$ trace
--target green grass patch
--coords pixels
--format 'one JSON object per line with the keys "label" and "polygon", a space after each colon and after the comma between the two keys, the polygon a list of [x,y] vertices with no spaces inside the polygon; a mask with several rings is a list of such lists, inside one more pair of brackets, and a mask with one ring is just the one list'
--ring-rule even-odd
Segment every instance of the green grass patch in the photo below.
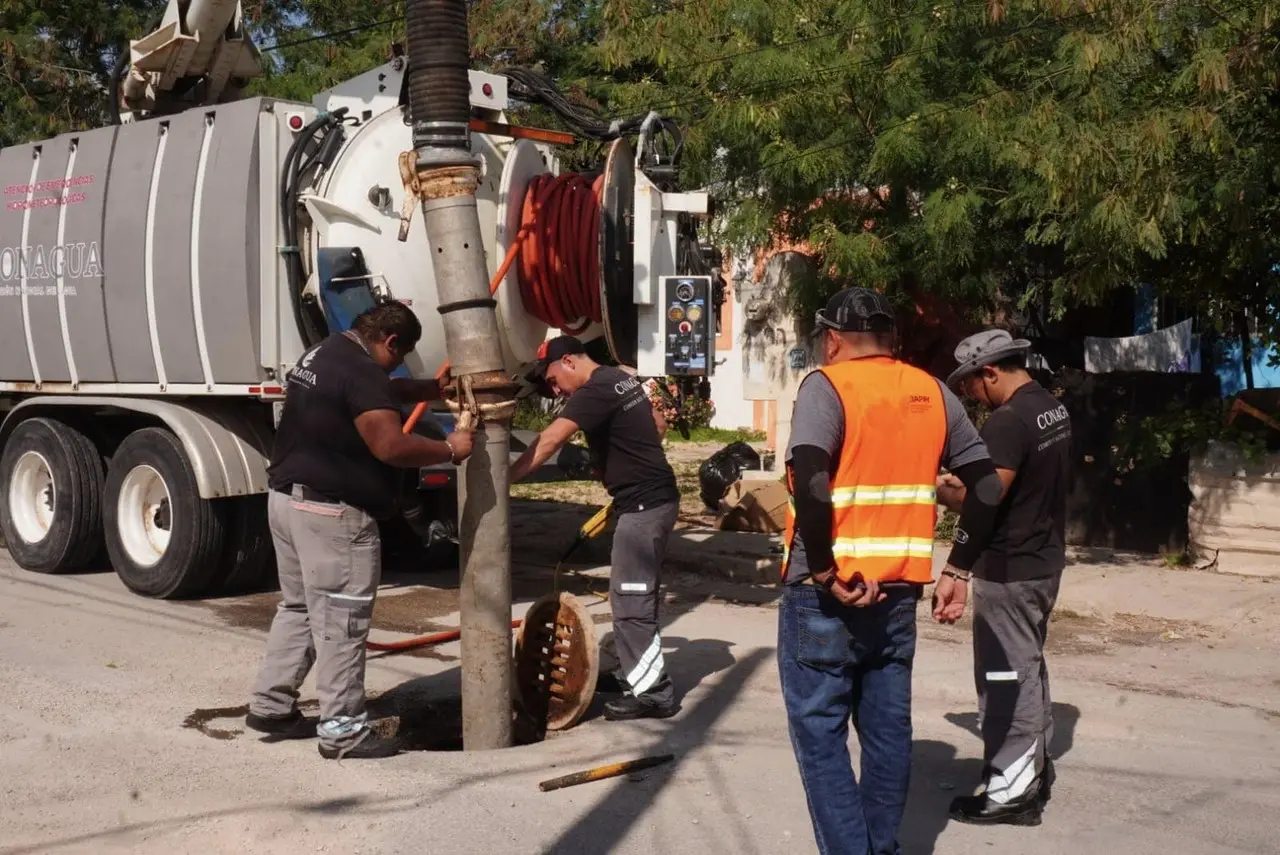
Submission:
{"label": "green grass patch", "polygon": [[742,430],[733,430],[704,426],[691,429],[687,441],[674,426],[670,426],[667,435],[668,439],[673,442],[682,442],[705,443],[713,442],[727,444],[739,441],[746,442],[761,442],[767,438],[765,432]]}
{"label": "green grass patch", "polygon": [[548,426],[554,419],[554,415],[540,406],[540,399],[535,396],[530,396],[519,401],[513,419],[512,426],[516,429],[540,432]]}

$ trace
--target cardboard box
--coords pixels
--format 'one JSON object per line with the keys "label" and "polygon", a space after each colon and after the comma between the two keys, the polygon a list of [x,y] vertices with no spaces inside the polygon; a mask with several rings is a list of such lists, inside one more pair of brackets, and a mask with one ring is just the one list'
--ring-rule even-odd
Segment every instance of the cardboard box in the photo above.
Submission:
{"label": "cardboard box", "polygon": [[721,518],[718,525],[722,530],[779,533],[785,530],[785,516],[788,503],[788,493],[784,484],[779,480],[752,480],[737,480],[720,501]]}

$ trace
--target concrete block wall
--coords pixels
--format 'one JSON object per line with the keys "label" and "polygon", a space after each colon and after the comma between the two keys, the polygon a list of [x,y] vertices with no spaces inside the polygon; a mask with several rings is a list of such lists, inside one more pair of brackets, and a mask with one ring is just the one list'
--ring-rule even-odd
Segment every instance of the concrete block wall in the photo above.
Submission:
{"label": "concrete block wall", "polygon": [[1280,577],[1280,454],[1268,454],[1258,461],[1247,461],[1237,446],[1213,442],[1204,454],[1192,457],[1188,481],[1194,497],[1188,515],[1191,548],[1199,564],[1217,560],[1216,569],[1224,572]]}

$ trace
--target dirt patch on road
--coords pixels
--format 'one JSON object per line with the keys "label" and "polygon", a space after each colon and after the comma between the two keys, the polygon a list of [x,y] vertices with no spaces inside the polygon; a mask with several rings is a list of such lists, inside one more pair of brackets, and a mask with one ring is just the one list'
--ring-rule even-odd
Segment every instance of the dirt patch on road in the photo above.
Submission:
{"label": "dirt patch on road", "polygon": [[1107,652],[1117,646],[1151,646],[1209,639],[1214,636],[1207,626],[1193,621],[1178,621],[1131,613],[1118,613],[1108,619],[1082,614],[1066,609],[1057,609],[1051,618],[1046,649],[1052,653],[1066,655],[1087,655]]}
{"label": "dirt patch on road", "polygon": [[265,592],[217,600],[196,601],[188,605],[207,609],[228,624],[235,627],[265,632],[269,629],[280,600],[280,594],[276,592]]}
{"label": "dirt patch on road", "polygon": [[[377,629],[401,633],[418,634],[453,629],[432,620],[458,611],[458,590],[451,588],[421,587],[414,586],[401,591],[382,592],[376,601],[373,616],[373,626]],[[232,626],[264,632],[269,630],[280,600],[279,592],[268,592],[231,598],[196,602],[191,605],[207,609]]]}
{"label": "dirt patch on road", "polygon": [[[1117,648],[1202,643],[1218,636],[1208,626],[1192,621],[1178,621],[1131,613],[1117,613],[1109,618],[1084,614],[1065,608],[1057,608],[1051,616],[1046,647],[1047,652],[1056,655],[1094,655],[1114,652]],[[954,644],[970,644],[972,637],[972,616],[971,611],[954,627],[939,626],[933,621],[926,597],[921,606],[919,627],[929,639]]]}

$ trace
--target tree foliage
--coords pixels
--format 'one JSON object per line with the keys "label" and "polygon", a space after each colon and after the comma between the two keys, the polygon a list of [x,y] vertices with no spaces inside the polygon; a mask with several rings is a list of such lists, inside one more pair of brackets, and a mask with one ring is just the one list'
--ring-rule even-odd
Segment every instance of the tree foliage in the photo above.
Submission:
{"label": "tree foliage", "polygon": [[53,4],[44,0],[11,0],[0,6],[0,147],[46,137],[68,130],[98,126],[106,121],[105,85],[117,56],[127,37],[141,35],[152,3],[142,0],[65,0]]}
{"label": "tree foliage", "polygon": [[1271,2],[1181,3],[1165,0],[997,0],[929,2],[914,0],[804,0],[669,2],[615,0],[608,9],[609,36],[599,50],[613,66],[653,65],[653,74],[616,94],[628,104],[663,104],[683,114],[694,129],[686,153],[686,175],[717,188],[729,239],[758,246],[780,231],[789,240],[806,240],[820,252],[832,276],[896,290],[928,289],[976,304],[1003,297],[1064,307],[1151,280],[1168,294],[1234,307],[1248,291],[1255,306],[1273,293],[1275,166],[1275,22]]}

